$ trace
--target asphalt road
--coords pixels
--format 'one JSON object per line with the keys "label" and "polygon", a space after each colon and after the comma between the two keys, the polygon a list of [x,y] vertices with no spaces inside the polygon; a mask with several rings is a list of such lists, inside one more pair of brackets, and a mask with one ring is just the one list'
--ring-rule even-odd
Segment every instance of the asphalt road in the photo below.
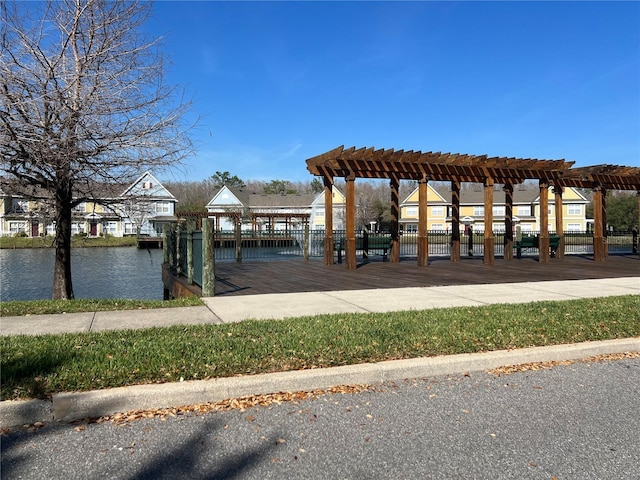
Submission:
{"label": "asphalt road", "polygon": [[485,373],[439,377],[390,383],[362,393],[325,395],[314,399],[224,412],[138,420],[127,424],[47,425],[34,432],[20,430],[1,436],[3,479],[226,479],[553,479],[640,479],[640,358],[613,361],[560,365],[552,368],[497,376]]}

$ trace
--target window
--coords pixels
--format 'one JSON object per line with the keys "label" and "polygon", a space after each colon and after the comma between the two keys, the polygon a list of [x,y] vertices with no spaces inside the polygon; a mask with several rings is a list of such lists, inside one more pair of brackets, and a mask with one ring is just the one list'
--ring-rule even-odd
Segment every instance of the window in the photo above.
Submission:
{"label": "window", "polygon": [[574,232],[581,232],[582,230],[582,225],[578,223],[568,223],[567,226],[567,231]]}
{"label": "window", "polygon": [[25,221],[10,221],[9,224],[9,231],[11,234],[15,234],[21,232],[26,232],[26,227],[27,225]]}
{"label": "window", "polygon": [[406,207],[406,215],[409,217],[417,217],[418,215],[418,207],[416,206],[410,206]]}
{"label": "window", "polygon": [[80,233],[84,233],[84,223],[73,222],[71,226],[72,235],[78,234]]}
{"label": "window", "polygon": [[73,208],[73,212],[80,213],[85,213],[86,211],[86,204],[87,203],[83,202],[77,205]]}
{"label": "window", "polygon": [[103,225],[103,231],[105,234],[109,234],[113,235],[118,232],[117,231],[117,222],[104,222]]}
{"label": "window", "polygon": [[413,233],[417,232],[417,227],[419,227],[415,224],[407,224],[405,227],[405,232],[409,233]]}
{"label": "window", "polygon": [[474,216],[484,216],[484,206],[474,206]]}
{"label": "window", "polygon": [[170,208],[170,202],[157,202],[156,205],[156,213],[162,213],[166,214],[171,213]]}
{"label": "window", "polygon": [[531,207],[528,205],[524,206],[518,206],[517,209],[517,215],[526,216],[531,216]]}
{"label": "window", "polygon": [[25,213],[29,211],[29,203],[27,200],[21,199],[12,199],[12,211],[15,213]]}
{"label": "window", "polygon": [[142,183],[142,188],[145,189],[152,189],[153,187],[153,183],[149,181],[146,181]]}
{"label": "window", "polygon": [[493,223],[492,226],[493,232],[505,233],[505,224],[503,223]]}
{"label": "window", "polygon": [[325,209],[324,208],[320,208],[315,211],[315,217],[324,217],[325,213]]}
{"label": "window", "polygon": [[444,211],[443,208],[443,206],[432,206],[431,209],[431,214],[434,216],[442,216]]}
{"label": "window", "polygon": [[568,204],[567,207],[567,214],[570,215],[582,215],[582,205],[576,204]]}
{"label": "window", "polygon": [[135,224],[130,222],[126,222],[124,225],[124,234],[128,235],[137,234]]}
{"label": "window", "polygon": [[442,230],[444,230],[444,228],[443,224],[439,223],[434,223],[432,224],[431,225],[431,230],[437,231]]}
{"label": "window", "polygon": [[504,205],[500,206],[493,206],[492,211],[494,216],[504,216],[505,214],[505,209]]}
{"label": "window", "polygon": [[526,232],[524,231],[529,232],[533,231],[533,225],[529,223],[526,223],[521,225],[521,231]]}

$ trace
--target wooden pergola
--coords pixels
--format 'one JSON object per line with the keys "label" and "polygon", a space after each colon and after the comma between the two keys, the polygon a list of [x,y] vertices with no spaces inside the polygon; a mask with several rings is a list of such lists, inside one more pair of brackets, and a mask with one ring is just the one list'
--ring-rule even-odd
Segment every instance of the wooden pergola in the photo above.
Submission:
{"label": "wooden pergola", "polygon": [[[554,185],[554,194],[557,190],[561,194],[562,187],[575,187],[592,189],[594,194],[593,198],[594,214],[594,261],[604,261],[608,255],[607,240],[608,233],[606,215],[606,190],[635,190],[638,201],[638,224],[640,228],[640,167],[632,167],[612,165],[598,165],[586,167],[573,168]],[[558,200],[558,193],[556,193],[556,209]],[[640,252],[640,240],[637,251]]]}
{"label": "wooden pergola", "polygon": [[[346,213],[345,264],[348,269],[356,269],[355,210],[355,178],[388,179],[390,183],[390,193],[392,224],[391,229],[392,246],[389,258],[391,262],[399,262],[399,180],[415,180],[419,183],[418,254],[417,262],[419,266],[428,266],[427,212],[427,181],[451,181],[452,201],[452,216],[451,261],[460,261],[460,187],[462,182],[482,183],[484,187],[484,222],[486,227],[484,238],[484,264],[494,264],[494,238],[491,226],[493,222],[493,193],[495,184],[502,184],[505,192],[505,260],[513,259],[513,187],[529,179],[538,180],[540,191],[540,216],[539,261],[546,264],[549,260],[548,203],[549,186],[554,185],[556,222],[562,222],[562,186],[584,186],[599,191],[624,185],[626,189],[640,190],[640,169],[632,167],[611,167],[594,171],[571,169],[574,162],[562,160],[545,160],[433,152],[409,151],[389,149],[361,148],[341,146],[305,161],[310,174],[323,177],[325,204],[325,241],[324,254],[325,264],[334,264],[332,185],[335,178],[344,177],[346,184]],[[558,223],[557,233],[561,235],[562,223]],[[596,255],[596,260],[602,260],[601,255]]]}

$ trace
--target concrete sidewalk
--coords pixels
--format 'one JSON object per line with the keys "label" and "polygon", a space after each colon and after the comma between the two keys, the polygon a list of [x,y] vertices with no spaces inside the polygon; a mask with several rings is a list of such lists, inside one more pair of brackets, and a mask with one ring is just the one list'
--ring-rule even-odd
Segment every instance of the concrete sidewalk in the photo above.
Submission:
{"label": "concrete sidewalk", "polygon": [[[640,295],[640,277],[621,278],[415,288],[384,289],[236,296],[204,298],[206,306],[178,308],[1,318],[1,335],[100,331],[112,329],[153,327],[180,324],[214,324],[238,322],[249,318],[272,319],[329,313],[400,311],[506,303],[523,303],[624,295]],[[598,355],[640,350],[640,338],[491,352],[384,362],[368,364],[209,380],[134,386],[88,392],[54,394],[50,400],[5,401],[0,403],[0,427],[4,428],[37,422],[71,421],[88,417],[98,417],[126,411],[161,408],[217,401],[247,395],[321,389],[344,384],[372,384],[401,379],[479,371],[503,366],[534,362],[572,360]]]}
{"label": "concrete sidewalk", "polygon": [[617,278],[451,286],[356,290],[232,296],[221,296],[202,298],[207,306],[141,310],[109,311],[0,318],[0,335],[35,334],[56,334],[70,332],[94,332],[118,329],[159,327],[172,325],[233,323],[248,319],[278,319],[310,315],[327,314],[381,312],[483,305],[501,303],[527,303],[537,301],[552,301],[594,297],[640,294],[640,277]]}

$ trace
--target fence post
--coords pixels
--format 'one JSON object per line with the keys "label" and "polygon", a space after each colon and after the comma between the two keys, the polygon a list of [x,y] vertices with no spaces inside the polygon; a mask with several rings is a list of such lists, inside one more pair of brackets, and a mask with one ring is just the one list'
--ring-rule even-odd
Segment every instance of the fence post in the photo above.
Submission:
{"label": "fence post", "polygon": [[236,261],[241,263],[242,259],[242,236],[241,227],[242,223],[240,219],[241,218],[237,218],[235,222],[235,232],[236,254]]}
{"label": "fence post", "polygon": [[305,260],[309,260],[310,235],[309,223],[305,221],[304,228],[304,239],[303,244],[304,258]]}
{"label": "fence post", "polygon": [[182,259],[181,242],[181,231],[182,229],[180,223],[176,227],[176,245],[175,266],[176,274],[178,275],[182,274],[182,267],[181,263]]}
{"label": "fence post", "polygon": [[193,234],[194,226],[192,222],[187,222],[187,240],[186,244],[187,266],[187,281],[189,285],[193,284],[194,271],[193,248]]}
{"label": "fence post", "polygon": [[202,297],[215,296],[215,263],[213,229],[213,220],[209,218],[205,218],[202,222]]}
{"label": "fence post", "polygon": [[169,224],[163,224],[162,232],[163,244],[163,263],[166,264],[170,262],[170,245],[169,228]]}

